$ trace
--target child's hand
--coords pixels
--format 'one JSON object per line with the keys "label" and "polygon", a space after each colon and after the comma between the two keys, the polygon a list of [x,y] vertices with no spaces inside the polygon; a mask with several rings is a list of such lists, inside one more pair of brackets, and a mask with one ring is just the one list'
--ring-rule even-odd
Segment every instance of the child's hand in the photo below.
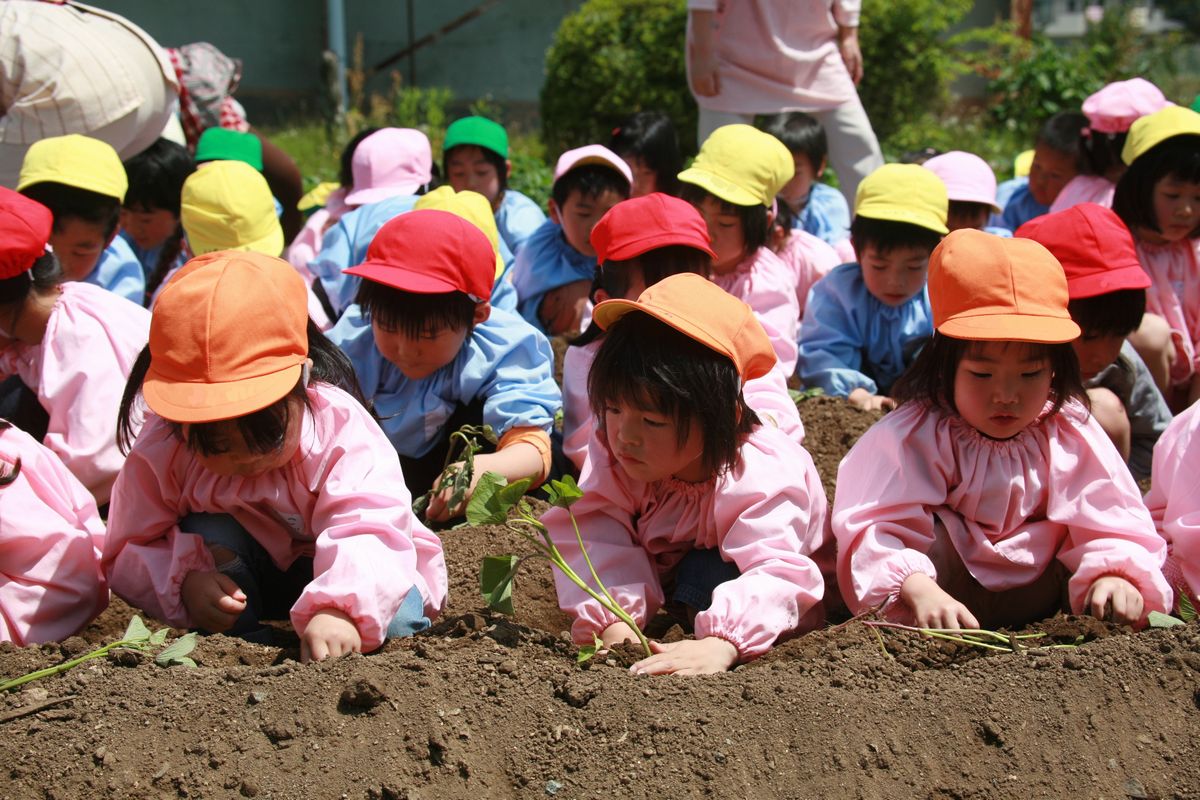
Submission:
{"label": "child's hand", "polygon": [[634,630],[627,624],[622,621],[618,621],[609,626],[601,633],[600,638],[603,646],[600,652],[605,652],[612,646],[626,642],[638,642],[638,637]]}
{"label": "child's hand", "polygon": [[896,407],[895,401],[890,397],[873,394],[862,388],[856,388],[847,397],[848,402],[853,406],[860,409],[870,411],[890,411]]}
{"label": "child's hand", "polygon": [[[425,518],[429,521],[444,521],[458,516],[465,513],[466,504],[472,495],[477,485],[479,478],[487,471],[485,456],[475,456],[474,461],[474,470],[468,490],[460,502],[451,508],[450,503],[454,490],[449,487],[442,491],[432,495],[425,512]],[[463,462],[457,462],[454,466],[461,470],[464,466]]]}
{"label": "child's hand", "polygon": [[1084,611],[1099,619],[1105,619],[1111,610],[1111,619],[1116,622],[1130,625],[1138,623],[1141,619],[1144,608],[1144,600],[1134,585],[1124,578],[1111,575],[1096,579],[1090,586],[1084,602]]}
{"label": "child's hand", "polygon": [[738,652],[733,644],[719,637],[711,636],[698,640],[685,640],[667,644],[651,641],[650,645],[653,655],[630,666],[630,672],[635,675],[668,674],[690,675],[709,674],[726,671],[737,662]]}
{"label": "child's hand", "polygon": [[191,571],[185,577],[181,586],[181,599],[194,625],[202,630],[214,633],[221,633],[229,630],[246,607],[246,596],[235,581],[225,574],[214,571]]}
{"label": "child's hand", "polygon": [[355,625],[348,615],[336,609],[323,609],[312,616],[301,637],[301,663],[323,660],[328,657],[336,658],[352,652],[361,652],[361,637]]}
{"label": "child's hand", "polygon": [[557,335],[574,332],[579,330],[590,294],[592,281],[582,280],[569,283],[547,292],[539,307],[538,314],[549,335]]}
{"label": "child's hand", "polygon": [[929,576],[923,573],[915,573],[906,578],[899,593],[900,598],[913,612],[917,626],[924,628],[959,630],[979,630],[979,623],[966,607],[946,592]]}
{"label": "child's hand", "polygon": [[838,46],[840,54],[854,84],[858,86],[863,76],[863,61],[857,33],[857,27],[839,26],[838,35]]}

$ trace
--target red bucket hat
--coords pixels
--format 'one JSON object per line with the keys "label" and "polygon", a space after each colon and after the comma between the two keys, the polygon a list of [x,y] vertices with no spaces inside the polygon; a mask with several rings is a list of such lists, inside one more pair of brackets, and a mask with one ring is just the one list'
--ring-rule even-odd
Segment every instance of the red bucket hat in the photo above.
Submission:
{"label": "red bucket hat", "polygon": [[31,269],[35,261],[45,253],[53,224],[53,213],[41,204],[5,187],[0,187],[0,280],[14,277]]}
{"label": "red bucket hat", "polygon": [[590,239],[600,265],[607,260],[628,260],[651,250],[672,245],[683,245],[699,250],[714,258],[707,226],[697,210],[689,202],[657,192],[619,202],[607,211],[592,229]]}
{"label": "red bucket hat", "polygon": [[1069,295],[1071,299],[1092,297],[1125,289],[1143,289],[1151,287],[1151,281],[1141,265],[1131,233],[1117,214],[1110,209],[1093,203],[1082,203],[1062,211],[1037,217],[1019,227],[1014,236],[1035,240],[1049,250],[1062,265],[1066,276]]}

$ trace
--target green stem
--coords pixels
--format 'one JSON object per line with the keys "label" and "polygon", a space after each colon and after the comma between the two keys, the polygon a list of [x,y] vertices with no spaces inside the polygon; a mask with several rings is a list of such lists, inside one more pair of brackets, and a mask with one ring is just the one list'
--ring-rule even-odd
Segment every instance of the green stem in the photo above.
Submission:
{"label": "green stem", "polygon": [[[619,608],[623,609],[611,594],[596,572],[591,561],[573,513],[567,507],[567,512],[573,526],[574,533],[590,573],[596,584],[611,604],[611,608]],[[647,656],[651,655],[648,641],[638,625],[633,621],[631,616],[625,613],[623,620],[634,630]]]}
{"label": "green stem", "polygon": [[146,642],[139,640],[121,640],[103,646],[86,654],[54,666],[33,672],[0,684],[0,692],[6,691],[44,677],[48,677],[68,670],[84,662],[104,656],[111,650],[122,647],[141,650]]}

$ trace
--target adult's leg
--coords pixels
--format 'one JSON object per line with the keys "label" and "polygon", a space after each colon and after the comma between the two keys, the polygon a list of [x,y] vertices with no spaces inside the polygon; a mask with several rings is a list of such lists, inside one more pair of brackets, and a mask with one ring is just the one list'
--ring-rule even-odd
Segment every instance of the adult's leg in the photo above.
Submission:
{"label": "adult's leg", "polygon": [[829,164],[837,174],[841,190],[853,211],[857,186],[865,177],[884,163],[881,149],[868,117],[857,94],[851,100],[833,109],[810,112],[821,124],[825,130],[829,152]]}
{"label": "adult's leg", "polygon": [[752,124],[754,115],[729,112],[714,111],[701,107],[699,111],[698,128],[698,143],[702,144],[714,130],[725,125],[741,123],[746,124]]}

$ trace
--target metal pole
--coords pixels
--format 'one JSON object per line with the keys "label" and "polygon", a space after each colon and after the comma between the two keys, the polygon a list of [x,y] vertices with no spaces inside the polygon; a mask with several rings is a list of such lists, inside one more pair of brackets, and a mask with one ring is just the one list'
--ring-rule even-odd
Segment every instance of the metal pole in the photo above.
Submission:
{"label": "metal pole", "polygon": [[343,0],[326,0],[328,40],[328,50],[334,54],[336,61],[336,85],[338,89],[338,110],[339,116],[344,116],[347,108],[347,99],[348,90],[346,76],[346,65],[347,61],[345,27],[344,8]]}

